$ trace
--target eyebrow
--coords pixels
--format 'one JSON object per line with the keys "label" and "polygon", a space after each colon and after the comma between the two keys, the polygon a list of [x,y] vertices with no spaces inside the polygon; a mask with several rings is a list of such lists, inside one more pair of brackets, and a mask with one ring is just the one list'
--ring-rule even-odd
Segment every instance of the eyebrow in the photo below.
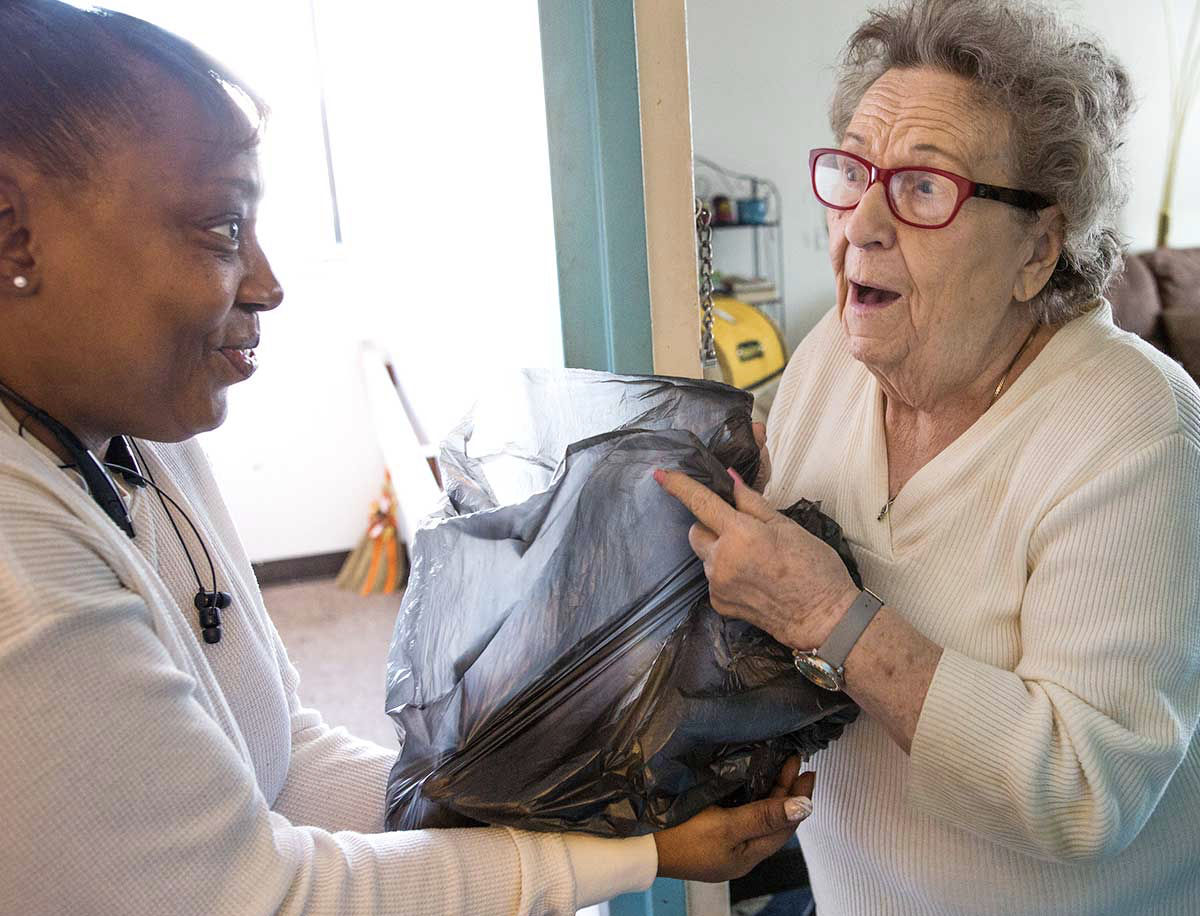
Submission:
{"label": "eyebrow", "polygon": [[262,192],[261,186],[256,181],[238,177],[224,177],[216,179],[216,183],[233,187],[243,194],[246,198],[252,201],[256,201],[260,199]]}
{"label": "eyebrow", "polygon": [[[921,152],[934,153],[952,161],[964,169],[968,168],[966,164],[960,157],[934,144],[928,143],[919,143],[910,148],[914,152]],[[844,136],[846,141],[853,141],[862,147],[867,145],[864,137],[848,131]]]}
{"label": "eyebrow", "polygon": [[956,155],[945,150],[933,144],[925,143],[913,145],[912,149],[917,152],[931,152],[953,161],[963,168],[967,167],[965,161]]}

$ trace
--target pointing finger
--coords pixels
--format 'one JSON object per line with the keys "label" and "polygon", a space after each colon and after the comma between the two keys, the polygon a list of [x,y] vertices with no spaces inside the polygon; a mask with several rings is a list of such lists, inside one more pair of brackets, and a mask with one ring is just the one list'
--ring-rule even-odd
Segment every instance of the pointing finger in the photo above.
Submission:
{"label": "pointing finger", "polygon": [[777,514],[762,495],[747,485],[736,471],[730,468],[728,472],[734,483],[734,492],[735,504],[738,511],[743,512],[761,521],[766,522],[772,520]]}
{"label": "pointing finger", "polygon": [[737,511],[714,492],[681,472],[659,469],[654,472],[654,479],[670,494],[680,501],[702,523],[719,536],[737,518]]}

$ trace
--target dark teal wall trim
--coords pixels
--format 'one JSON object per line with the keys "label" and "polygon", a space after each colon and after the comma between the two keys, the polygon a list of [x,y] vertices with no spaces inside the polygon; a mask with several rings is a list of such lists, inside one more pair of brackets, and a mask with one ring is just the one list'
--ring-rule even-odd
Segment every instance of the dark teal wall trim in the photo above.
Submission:
{"label": "dark teal wall trim", "polygon": [[653,366],[650,315],[633,0],[539,0],[560,300],[566,365],[626,373],[650,373]]}

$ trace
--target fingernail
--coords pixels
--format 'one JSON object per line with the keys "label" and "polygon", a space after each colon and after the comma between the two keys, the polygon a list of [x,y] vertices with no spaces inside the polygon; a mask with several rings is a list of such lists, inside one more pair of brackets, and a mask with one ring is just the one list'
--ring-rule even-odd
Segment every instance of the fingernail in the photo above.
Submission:
{"label": "fingernail", "polygon": [[663,469],[656,469],[653,473],[653,478],[657,483],[662,484],[664,480],[665,476]]}
{"label": "fingernail", "polygon": [[737,483],[744,483],[743,479],[740,476],[734,468],[728,468],[727,470],[732,479]]}
{"label": "fingernail", "polygon": [[812,812],[813,808],[812,799],[805,797],[792,797],[785,800],[784,806],[786,815],[789,821],[796,822],[804,821]]}

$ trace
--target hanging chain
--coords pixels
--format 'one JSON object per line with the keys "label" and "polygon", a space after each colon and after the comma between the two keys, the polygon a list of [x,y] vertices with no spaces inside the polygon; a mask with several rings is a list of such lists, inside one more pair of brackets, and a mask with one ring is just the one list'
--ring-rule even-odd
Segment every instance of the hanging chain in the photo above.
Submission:
{"label": "hanging chain", "polygon": [[696,228],[698,243],[700,305],[702,313],[700,358],[703,367],[710,368],[718,364],[713,333],[713,321],[712,238],[711,213],[699,198],[695,199]]}

